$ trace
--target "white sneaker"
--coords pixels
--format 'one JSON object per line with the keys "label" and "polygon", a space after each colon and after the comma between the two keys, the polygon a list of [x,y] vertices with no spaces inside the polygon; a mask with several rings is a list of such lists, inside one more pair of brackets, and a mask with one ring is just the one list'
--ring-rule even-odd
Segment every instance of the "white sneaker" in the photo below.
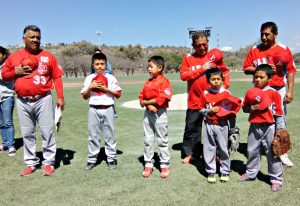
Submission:
{"label": "white sneaker", "polygon": [[8,150],[8,156],[10,156],[11,157],[16,155],[16,149],[14,147],[10,147]]}
{"label": "white sneaker", "polygon": [[293,163],[289,158],[287,154],[287,153],[280,156],[281,162],[285,165],[289,167],[293,167],[294,164]]}

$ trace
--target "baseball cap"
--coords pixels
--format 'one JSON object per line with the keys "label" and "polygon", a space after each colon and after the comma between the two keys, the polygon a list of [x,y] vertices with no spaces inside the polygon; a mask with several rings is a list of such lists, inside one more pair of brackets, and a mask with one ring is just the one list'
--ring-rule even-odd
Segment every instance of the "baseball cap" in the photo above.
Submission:
{"label": "baseball cap", "polygon": [[215,103],[214,106],[218,106],[219,108],[219,110],[216,114],[216,116],[220,117],[224,117],[230,114],[234,114],[238,113],[239,109],[240,109],[242,100],[239,98],[234,96],[230,96],[228,97],[223,99]]}
{"label": "baseball cap", "polygon": [[271,105],[271,101],[268,97],[263,91],[262,89],[258,88],[255,87],[250,89],[246,92],[244,100],[244,104],[256,105],[257,104],[259,105],[259,109],[260,111],[264,110],[269,107],[270,103]]}
{"label": "baseball cap", "polygon": [[215,49],[212,49],[209,51],[207,57],[208,55],[209,60],[213,62],[217,62],[223,59],[223,54],[221,50],[217,49],[213,48]]}
{"label": "baseball cap", "polygon": [[289,60],[290,62],[290,57],[287,51],[285,50],[281,50],[283,51],[280,51],[276,53],[272,56],[272,60],[275,66],[276,65],[282,64],[284,65],[288,64]]}
{"label": "baseball cap", "polygon": [[[93,81],[91,82],[96,81],[100,83],[106,85],[104,86],[108,86],[108,82],[107,78],[103,75],[101,74],[99,74],[95,76],[92,80]],[[103,92],[98,89],[93,89],[92,91],[97,95],[102,95],[106,93]]]}

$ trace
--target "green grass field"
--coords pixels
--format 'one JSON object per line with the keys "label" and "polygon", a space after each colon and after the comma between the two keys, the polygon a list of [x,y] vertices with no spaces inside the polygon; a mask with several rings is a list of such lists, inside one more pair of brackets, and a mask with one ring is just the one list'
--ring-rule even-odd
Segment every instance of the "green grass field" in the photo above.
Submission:
{"label": "green grass field", "polygon": [[[180,147],[182,140],[185,122],[185,111],[168,111],[169,123],[169,146],[171,154],[170,178],[164,180],[159,178],[159,170],[156,169],[150,178],[145,180],[142,176],[143,166],[142,162],[143,156],[143,128],[142,124],[143,114],[142,110],[129,109],[120,107],[123,102],[136,99],[142,84],[121,85],[123,90],[122,97],[115,102],[118,116],[116,120],[116,131],[118,155],[118,168],[112,171],[108,169],[103,158],[103,148],[99,158],[100,164],[90,171],[84,171],[87,155],[87,117],[88,103],[80,97],[80,88],[65,88],[65,98],[66,104],[61,129],[56,138],[58,148],[57,152],[56,171],[52,177],[43,177],[41,169],[27,177],[22,177],[18,174],[24,168],[23,161],[23,148],[19,130],[18,119],[15,112],[16,141],[18,149],[16,157],[8,157],[7,153],[0,153],[0,175],[1,179],[0,190],[0,205],[111,205],[257,205],[300,205],[300,182],[299,173],[300,159],[299,140],[300,136],[299,119],[300,92],[299,82],[295,86],[294,102],[288,107],[288,128],[292,136],[293,148],[289,155],[295,166],[291,168],[285,168],[283,190],[278,193],[271,192],[267,174],[267,164],[265,156],[262,157],[261,172],[255,181],[243,183],[237,182],[238,174],[245,171],[246,156],[246,137],[248,130],[247,114],[240,112],[238,116],[238,125],[241,130],[242,141],[240,150],[232,155],[232,165],[231,182],[225,183],[208,184],[206,179],[203,161],[197,162],[193,165],[182,165],[181,160],[181,154]],[[247,89],[252,86],[250,82],[232,82],[231,91],[234,95],[242,97]],[[186,82],[172,81],[174,94],[184,93],[186,89]],[[38,155],[41,155],[41,136],[37,135],[37,147]],[[179,80],[179,74],[167,75],[172,80]],[[246,77],[241,73],[236,73],[233,79]],[[135,79],[145,80],[148,76],[142,75]],[[133,77],[120,77],[121,80],[129,80]],[[74,79],[70,80],[65,79],[66,82],[76,82]],[[103,140],[100,146],[103,147]]]}

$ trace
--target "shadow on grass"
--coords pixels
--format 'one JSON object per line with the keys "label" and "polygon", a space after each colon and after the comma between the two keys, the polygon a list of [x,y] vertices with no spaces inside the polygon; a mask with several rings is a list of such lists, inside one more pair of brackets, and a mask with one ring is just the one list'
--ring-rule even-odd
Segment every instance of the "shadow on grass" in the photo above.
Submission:
{"label": "shadow on grass", "polygon": [[247,158],[247,143],[241,143],[240,142],[239,147],[237,151],[242,154]]}
{"label": "shadow on grass", "polygon": [[[158,170],[160,170],[160,160],[159,156],[157,152],[155,152],[153,157],[154,161],[154,167]],[[143,167],[145,166],[144,157],[145,156],[141,156],[138,158],[139,162],[143,165]]]}
{"label": "shadow on grass", "polygon": [[[102,147],[100,149],[99,155],[98,153],[97,160],[95,166],[99,165],[104,161],[105,161],[107,165],[107,157],[105,153],[105,149],[106,148]],[[123,152],[119,150],[117,150],[117,155],[119,155],[123,154]]]}
{"label": "shadow on grass", "polygon": [[15,142],[14,146],[16,150],[19,150],[23,145],[23,138],[21,137],[19,138],[15,138]]}

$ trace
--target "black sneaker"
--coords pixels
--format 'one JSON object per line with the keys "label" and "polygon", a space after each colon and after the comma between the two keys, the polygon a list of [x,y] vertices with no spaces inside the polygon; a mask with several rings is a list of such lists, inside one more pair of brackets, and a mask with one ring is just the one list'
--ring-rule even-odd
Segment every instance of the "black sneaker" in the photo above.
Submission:
{"label": "black sneaker", "polygon": [[88,162],[86,168],[85,166],[85,170],[92,170],[95,166],[95,164],[93,163]]}
{"label": "black sneaker", "polygon": [[113,160],[113,161],[106,163],[108,164],[108,168],[112,170],[112,169],[116,169],[117,167],[117,160]]}
{"label": "black sneaker", "polygon": [[1,144],[0,147],[0,152],[7,151],[8,149],[8,147],[4,145]]}

